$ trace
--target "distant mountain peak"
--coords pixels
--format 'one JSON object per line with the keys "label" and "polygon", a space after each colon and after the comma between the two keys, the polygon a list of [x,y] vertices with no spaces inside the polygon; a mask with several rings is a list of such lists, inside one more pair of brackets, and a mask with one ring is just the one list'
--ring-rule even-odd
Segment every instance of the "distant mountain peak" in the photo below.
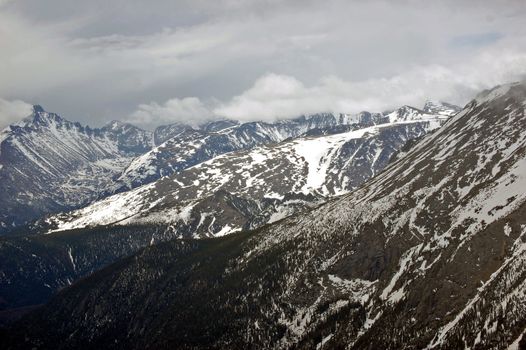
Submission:
{"label": "distant mountain peak", "polygon": [[443,101],[427,100],[422,110],[427,113],[436,114],[447,116],[452,116],[459,112],[462,108],[453,104],[448,103]]}
{"label": "distant mountain peak", "polygon": [[408,105],[404,105],[399,108],[398,109],[398,110],[405,111],[415,111],[421,113],[427,112],[425,110],[415,107]]}
{"label": "distant mountain peak", "polygon": [[[152,133],[116,121],[113,125],[125,125],[114,129],[93,129],[76,122],[71,122],[54,113],[47,112],[41,105],[35,105],[31,114],[25,118],[6,127],[0,134],[1,153],[0,162],[1,173],[0,180],[0,235],[3,228],[24,224],[42,214],[59,210],[68,210],[98,198],[100,192],[111,184],[113,176],[120,174],[133,158],[150,150],[152,146]],[[23,171],[23,177],[18,176]]]}
{"label": "distant mountain peak", "polygon": [[18,123],[13,124],[15,125],[24,127],[37,126],[47,126],[53,123],[57,123],[59,124],[66,123],[73,124],[73,122],[68,121],[57,114],[48,112],[40,105],[33,105],[33,113]]}
{"label": "distant mountain peak", "polygon": [[33,111],[34,113],[38,113],[45,112],[44,108],[40,105],[36,104],[38,105],[33,105]]}

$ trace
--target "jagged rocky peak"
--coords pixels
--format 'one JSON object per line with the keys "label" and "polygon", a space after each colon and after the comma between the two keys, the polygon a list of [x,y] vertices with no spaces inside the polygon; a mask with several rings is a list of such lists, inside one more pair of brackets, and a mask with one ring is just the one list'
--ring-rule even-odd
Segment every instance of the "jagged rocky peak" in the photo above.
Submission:
{"label": "jagged rocky peak", "polygon": [[355,124],[365,124],[363,125],[378,124],[390,121],[384,118],[383,118],[381,113],[373,113],[366,111],[352,114],[327,112],[305,115],[292,119],[279,121],[278,123],[285,124],[301,126],[305,132],[314,129],[331,128],[337,126]]}
{"label": "jagged rocky peak", "polygon": [[124,122],[117,120],[111,120],[111,121],[105,124],[102,129],[111,130],[120,130],[132,128],[137,128],[137,127],[129,123]]}
{"label": "jagged rocky peak", "polygon": [[[321,127],[328,127],[336,125],[338,122],[338,116],[332,113],[328,112],[322,112],[318,113],[302,115],[292,118],[279,119],[274,122],[267,122],[272,124],[295,125],[304,125],[310,128]],[[256,123],[268,124],[262,121]]]}
{"label": "jagged rocky peak", "polygon": [[112,123],[113,128],[92,129],[77,122],[71,122],[54,113],[47,112],[42,106],[35,105],[30,116],[4,129],[0,135],[0,170],[0,227],[1,234],[2,228],[25,224],[29,220],[33,220],[42,215],[74,208],[98,198],[100,194],[131,161],[133,157],[142,154],[151,148],[152,134],[131,125],[120,123]]}
{"label": "jagged rocky peak", "polygon": [[[372,123],[377,124],[384,122],[389,122],[386,120],[382,121],[382,115],[379,113],[374,113],[367,111],[360,111],[362,112],[352,114],[344,113],[320,113],[311,115],[304,117],[303,121],[309,123],[309,129],[333,127],[340,125],[360,124],[369,125]],[[303,120],[298,118],[297,121],[300,122]]]}
{"label": "jagged rocky peak", "polygon": [[327,122],[332,122],[337,120],[337,116],[333,113],[325,112],[323,113],[318,113],[309,115],[305,117],[305,120],[313,122],[322,122],[320,123]]}
{"label": "jagged rocky peak", "polygon": [[33,105],[33,112],[19,123],[15,123],[13,126],[29,127],[34,126],[48,126],[51,124],[56,124],[60,125],[66,123],[71,124],[75,124],[64,119],[57,114],[48,112],[40,105]]}
{"label": "jagged rocky peak", "polygon": [[45,111],[42,106],[37,104],[38,105],[33,105],[33,112],[36,113],[45,112]]}
{"label": "jagged rocky peak", "polygon": [[198,130],[207,133],[219,132],[221,131],[241,124],[240,122],[228,119],[219,119],[200,123],[193,124],[187,123],[177,122],[157,127],[154,132],[154,137],[155,145],[159,145],[186,131]]}
{"label": "jagged rocky peak", "polygon": [[389,122],[388,118],[387,118],[380,113],[372,113],[367,111],[363,111],[357,114],[358,118],[357,124],[358,123],[362,123],[369,124],[371,123],[376,124],[380,124]]}
{"label": "jagged rocky peak", "polygon": [[461,108],[451,105],[435,105],[431,106],[431,104],[426,107],[428,108],[420,109],[407,105],[405,105],[393,111],[383,112],[384,117],[388,118],[390,122],[403,122],[413,120],[423,120],[433,118],[439,118],[443,121],[456,114]]}
{"label": "jagged rocky peak", "polygon": [[393,123],[398,122],[408,121],[421,119],[432,116],[435,117],[435,116],[427,113],[417,108],[407,105],[403,106],[390,112],[385,112],[384,115],[388,118],[389,122]]}
{"label": "jagged rocky peak", "polygon": [[153,137],[153,133],[142,129],[134,125],[129,123],[116,120],[112,120],[103,126],[100,130],[102,132],[116,134],[129,135],[138,134],[146,136]]}

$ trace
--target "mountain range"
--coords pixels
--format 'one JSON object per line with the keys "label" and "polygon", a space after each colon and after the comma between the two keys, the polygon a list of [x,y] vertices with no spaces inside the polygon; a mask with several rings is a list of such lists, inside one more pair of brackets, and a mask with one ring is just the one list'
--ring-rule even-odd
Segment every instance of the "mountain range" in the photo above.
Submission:
{"label": "mountain range", "polygon": [[[225,153],[253,148],[257,146],[271,144],[302,135],[310,130],[350,125],[388,122],[389,117],[383,114],[336,115],[324,113],[270,124],[260,122],[242,123],[226,120],[206,123],[196,128],[181,124],[176,124],[160,127],[151,133],[129,124],[113,121],[101,128],[94,129],[68,121],[53,113],[48,113],[39,106],[35,106],[31,116],[4,129],[0,134],[0,189],[4,195],[0,199],[0,232],[7,232],[29,223],[45,215],[72,210],[81,207],[112,194],[125,191],[154,181],[162,177],[176,173]],[[397,111],[401,116],[389,116],[395,119],[429,117],[428,113],[406,106]],[[438,104],[443,113],[451,113],[450,105]]]}
{"label": "mountain range", "polygon": [[389,162],[392,156],[404,146],[407,141],[421,137],[440,126],[440,119],[431,118],[383,124],[367,127],[356,125],[340,128],[336,134],[327,129],[324,135],[306,135],[278,143],[256,147],[250,150],[227,153],[133,190],[115,195],[73,212],[56,215],[46,219],[53,232],[79,228],[116,224],[120,225],[154,223],[164,222],[182,237],[197,237],[218,236],[237,231],[257,228],[267,223],[279,220],[299,210],[316,206],[334,196],[349,192],[383,169]]}
{"label": "mountain range", "polygon": [[383,349],[502,349],[523,347],[526,321],[526,139],[525,123],[526,85],[518,83],[498,87],[480,94],[441,128],[413,143],[380,173],[349,193],[331,199],[317,208],[293,215],[255,230],[211,239],[178,239],[148,247],[66,288],[48,303],[21,320],[4,335],[4,348],[156,348],[270,348],[307,349],[318,348]]}
{"label": "mountain range", "polygon": [[[427,103],[422,110],[405,106],[390,112],[349,115],[320,114],[276,123],[214,122],[194,128],[180,124],[162,127],[151,133],[116,121],[98,130],[68,122],[37,107],[32,117],[2,131],[0,164],[12,174],[11,187],[17,186],[15,172],[37,168],[35,179],[45,173],[50,184],[62,183],[54,159],[70,160],[59,153],[83,154],[84,163],[69,161],[72,171],[60,174],[68,181],[100,161],[118,163],[92,193],[73,195],[82,202],[42,209],[20,225],[18,233],[0,238],[0,317],[25,317],[0,330],[0,343],[5,349],[182,348],[244,349],[249,348],[299,349],[526,349],[526,130],[526,83],[513,83],[482,92],[462,109],[443,103]],[[76,143],[67,139],[70,130],[82,140]],[[52,143],[69,141],[54,152]],[[71,145],[86,145],[81,151]],[[97,145],[108,153],[97,153]],[[40,199],[52,194],[41,192]]]}
{"label": "mountain range", "polygon": [[[457,110],[445,104],[426,104],[426,108],[433,106],[435,114],[407,106],[382,114],[365,112],[354,115],[319,114],[271,124],[258,122],[240,124],[230,121],[211,122],[196,129],[179,124],[159,128],[152,134],[120,122],[112,122],[100,130],[82,129],[65,136],[71,129],[70,123],[37,107],[24,132],[48,147],[39,150],[39,159],[45,159],[48,167],[61,150],[72,159],[77,153],[70,152],[71,147],[53,148],[54,143],[43,141],[57,129],[62,133],[52,140],[56,142],[78,138],[78,144],[96,142],[101,138],[84,136],[112,133],[110,141],[117,140],[129,147],[121,151],[115,146],[113,156],[123,166],[110,168],[112,173],[91,172],[84,177],[94,181],[101,175],[100,181],[89,193],[81,192],[85,202],[94,197],[98,199],[80,209],[53,214],[53,210],[74,205],[66,203],[60,208],[41,208],[39,219],[27,225],[22,225],[0,240],[0,265],[4,266],[0,279],[0,309],[8,313],[47,301],[56,291],[101,268],[148,245],[176,238],[198,238],[222,236],[233,232],[254,229],[317,206],[338,195],[349,192],[380,172],[412,142],[437,129]],[[28,178],[36,185],[54,190],[32,195],[46,203],[65,190],[71,197],[79,187],[65,187],[61,182],[72,177],[67,171],[56,172],[55,182],[45,182],[39,177],[43,170],[31,172],[33,158],[20,156],[19,164],[26,164]],[[24,144],[12,131],[15,126],[6,129],[5,155],[16,153],[12,145]],[[137,174],[133,190],[121,188],[122,179]],[[6,208],[20,209],[20,202],[11,203],[4,197]],[[16,179],[4,182],[18,192]],[[41,128],[32,127],[33,120],[45,120]],[[16,168],[18,163],[5,161],[6,168]],[[92,163],[83,157],[82,169]],[[35,201],[29,201],[24,204],[30,207]],[[138,146],[130,151],[133,141]],[[151,173],[143,169],[154,169]],[[22,189],[29,192],[32,187]],[[134,157],[133,152],[142,154]],[[105,150],[113,148],[100,146]]]}

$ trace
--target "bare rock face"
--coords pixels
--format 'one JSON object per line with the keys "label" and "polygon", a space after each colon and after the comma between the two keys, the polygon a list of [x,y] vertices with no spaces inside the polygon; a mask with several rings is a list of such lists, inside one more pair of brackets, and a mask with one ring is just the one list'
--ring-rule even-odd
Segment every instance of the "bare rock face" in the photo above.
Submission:
{"label": "bare rock face", "polygon": [[450,349],[464,348],[499,349],[523,346],[526,323],[526,148],[526,85],[512,84],[485,91],[436,132],[425,137],[381,173],[354,191],[307,212],[295,215],[247,234],[236,234],[213,240],[177,240],[150,247],[79,282],[60,293],[47,305],[15,325],[4,339],[5,347],[74,348],[215,348],[236,349],[253,348]]}
{"label": "bare rock face", "polygon": [[0,233],[49,213],[67,210],[84,205],[98,198],[101,188],[106,188],[113,182],[113,178],[126,168],[133,158],[151,148],[151,134],[128,124],[113,122],[100,129],[94,129],[70,122],[53,113],[48,113],[39,106],[35,106],[31,116],[1,131],[0,136],[0,217]]}

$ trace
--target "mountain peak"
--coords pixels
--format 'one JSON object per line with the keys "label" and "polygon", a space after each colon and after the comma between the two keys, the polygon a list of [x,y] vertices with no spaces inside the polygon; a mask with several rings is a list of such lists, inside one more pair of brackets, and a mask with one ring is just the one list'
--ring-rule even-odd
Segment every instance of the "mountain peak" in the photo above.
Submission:
{"label": "mountain peak", "polygon": [[104,125],[108,127],[119,126],[124,125],[125,123],[118,120],[112,120],[108,122]]}
{"label": "mountain peak", "polygon": [[461,107],[443,101],[429,100],[424,104],[423,111],[430,114],[435,114],[447,116],[453,116],[461,110]]}
{"label": "mountain peak", "polygon": [[233,126],[239,125],[239,122],[237,121],[226,119],[218,119],[220,120],[210,121],[205,123],[201,125],[200,126],[200,130],[201,129],[208,132],[217,132]]}
{"label": "mountain peak", "polygon": [[33,113],[15,125],[26,127],[30,126],[47,125],[54,123],[58,123],[69,122],[58,115],[54,113],[47,112],[41,105],[33,105]]}
{"label": "mountain peak", "polygon": [[33,105],[33,111],[36,115],[36,113],[40,113],[45,112],[45,111],[42,106],[37,104],[38,105]]}

